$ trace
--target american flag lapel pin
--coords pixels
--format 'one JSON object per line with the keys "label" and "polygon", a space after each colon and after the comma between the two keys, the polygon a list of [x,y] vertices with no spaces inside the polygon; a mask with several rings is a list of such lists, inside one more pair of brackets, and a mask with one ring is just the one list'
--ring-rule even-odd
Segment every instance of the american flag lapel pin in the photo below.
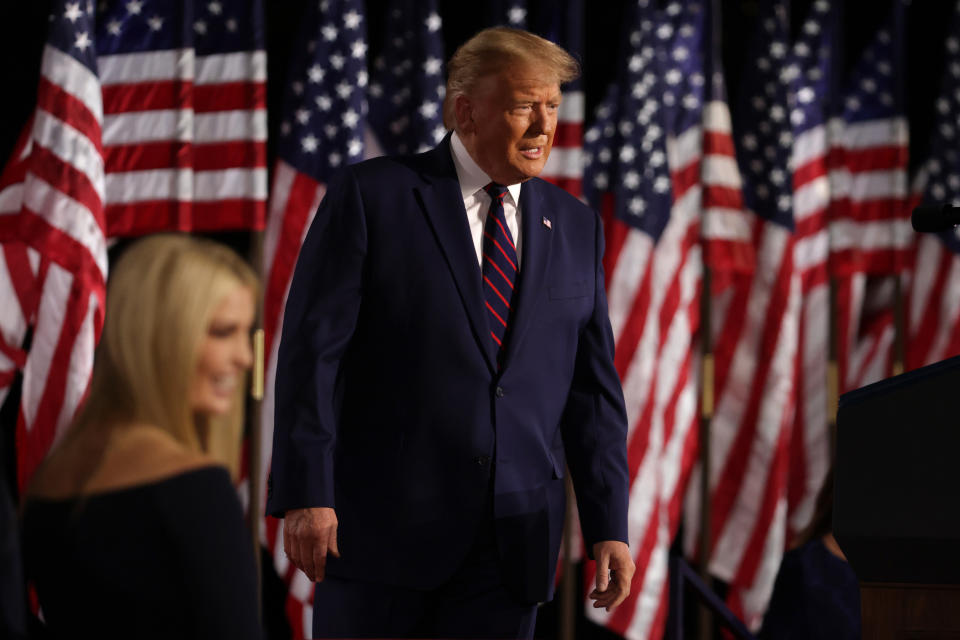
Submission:
{"label": "american flag lapel pin", "polygon": [[552,224],[551,220],[544,216],[543,218],[542,216],[542,223],[548,230],[552,228]]}

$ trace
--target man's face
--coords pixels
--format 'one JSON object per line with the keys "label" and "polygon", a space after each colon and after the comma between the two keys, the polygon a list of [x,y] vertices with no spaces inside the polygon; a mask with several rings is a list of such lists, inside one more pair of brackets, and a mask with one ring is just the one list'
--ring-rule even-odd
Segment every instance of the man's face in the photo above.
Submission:
{"label": "man's face", "polygon": [[542,67],[514,64],[495,74],[480,79],[469,95],[457,97],[458,129],[466,147],[480,167],[496,182],[507,185],[527,180],[538,175],[543,169],[551,149],[557,122],[561,94],[559,85],[552,74]]}

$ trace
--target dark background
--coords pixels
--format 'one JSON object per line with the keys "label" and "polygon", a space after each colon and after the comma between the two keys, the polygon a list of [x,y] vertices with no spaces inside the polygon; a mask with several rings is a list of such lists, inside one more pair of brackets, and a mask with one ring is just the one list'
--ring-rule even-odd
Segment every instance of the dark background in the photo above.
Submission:
{"label": "dark background", "polygon": [[[0,63],[4,72],[0,93],[0,163],[9,156],[33,108],[50,0],[8,0],[0,6]],[[910,125],[910,167],[915,167],[929,145],[933,108],[943,72],[943,51],[955,0],[915,0],[907,11],[905,81],[907,114]],[[587,0],[584,16],[585,37],[582,61],[587,124],[610,83],[616,79],[622,28],[634,0]],[[268,61],[268,122],[271,135],[276,129],[291,52],[306,1],[265,0]],[[743,75],[753,66],[747,58],[747,50],[759,7],[768,0],[721,0],[723,63],[731,106],[736,104],[735,97]],[[848,67],[853,64],[887,13],[889,0],[846,0],[843,21],[843,55]],[[487,6],[498,0],[467,5],[457,0],[438,0],[447,55],[481,27]],[[19,397],[19,383],[15,385],[0,413],[0,467],[5,467],[8,481],[13,479],[13,436]],[[384,19],[388,0],[365,0],[370,61],[379,53],[388,25]],[[556,637],[556,604],[544,607],[538,621],[537,637]],[[238,232],[209,234],[244,253],[250,252],[252,233]],[[581,615],[578,619],[578,638],[613,638],[618,637],[587,622]],[[791,25],[796,34],[813,0],[794,0],[791,6]],[[272,134],[267,142],[272,167]],[[271,597],[269,575],[265,596]],[[111,253],[111,258],[123,246],[122,242]],[[272,592],[273,597],[282,597],[282,593]],[[283,589],[274,582],[273,589]]]}

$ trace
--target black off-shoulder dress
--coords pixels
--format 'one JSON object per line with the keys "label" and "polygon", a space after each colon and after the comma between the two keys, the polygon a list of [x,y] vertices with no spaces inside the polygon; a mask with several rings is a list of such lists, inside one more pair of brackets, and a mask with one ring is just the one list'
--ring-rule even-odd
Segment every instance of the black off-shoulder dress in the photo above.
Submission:
{"label": "black off-shoulder dress", "polygon": [[262,637],[256,593],[256,580],[251,541],[245,527],[241,507],[225,468],[205,467],[175,475],[153,483],[63,500],[35,498],[26,502],[23,522],[25,567],[28,579],[34,583],[48,630],[54,638],[203,638],[258,639]]}

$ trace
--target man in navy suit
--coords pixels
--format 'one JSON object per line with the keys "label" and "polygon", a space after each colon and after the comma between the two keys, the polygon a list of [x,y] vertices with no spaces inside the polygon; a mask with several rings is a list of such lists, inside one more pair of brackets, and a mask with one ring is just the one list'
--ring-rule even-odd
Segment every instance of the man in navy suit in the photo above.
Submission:
{"label": "man in navy suit", "polygon": [[547,161],[556,128],[561,84],[577,77],[577,63],[558,46],[526,32],[497,27],[475,35],[451,58],[444,112],[446,125],[454,130],[437,148],[421,155],[376,159],[346,168],[330,185],[302,247],[288,299],[277,367],[275,433],[267,511],[284,519],[284,549],[293,563],[315,581],[314,634],[319,637],[532,637],[537,603],[551,599],[565,508],[564,475],[568,465],[576,491],[584,540],[598,564],[594,606],[612,609],[628,595],[634,566],[626,544],[628,489],[625,409],[616,371],[601,266],[603,238],[599,216],[564,191],[536,178]]}

